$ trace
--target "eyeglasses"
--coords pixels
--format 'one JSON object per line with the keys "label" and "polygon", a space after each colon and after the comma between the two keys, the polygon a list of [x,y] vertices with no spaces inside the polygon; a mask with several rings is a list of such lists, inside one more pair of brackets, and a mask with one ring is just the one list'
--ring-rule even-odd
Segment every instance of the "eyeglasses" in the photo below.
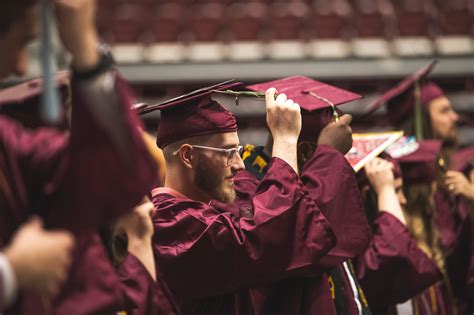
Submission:
{"label": "eyeglasses", "polygon": [[[235,148],[231,148],[227,149],[211,147],[198,145],[190,145],[194,148],[201,149],[210,150],[223,153],[227,157],[226,164],[228,166],[233,162],[237,155],[241,155],[243,151],[243,147],[244,146],[240,145]],[[175,151],[174,150],[173,155],[177,155],[180,149],[179,149]]]}

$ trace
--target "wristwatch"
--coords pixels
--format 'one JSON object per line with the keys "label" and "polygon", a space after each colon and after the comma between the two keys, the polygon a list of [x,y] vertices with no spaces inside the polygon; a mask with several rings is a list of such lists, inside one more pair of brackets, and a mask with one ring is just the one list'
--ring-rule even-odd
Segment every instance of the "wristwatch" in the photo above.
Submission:
{"label": "wristwatch", "polygon": [[82,80],[87,80],[91,79],[104,72],[111,68],[115,62],[111,52],[108,46],[104,43],[100,43],[98,46],[99,60],[97,64],[93,67],[89,69],[85,70],[76,70],[72,65],[71,67],[74,78]]}

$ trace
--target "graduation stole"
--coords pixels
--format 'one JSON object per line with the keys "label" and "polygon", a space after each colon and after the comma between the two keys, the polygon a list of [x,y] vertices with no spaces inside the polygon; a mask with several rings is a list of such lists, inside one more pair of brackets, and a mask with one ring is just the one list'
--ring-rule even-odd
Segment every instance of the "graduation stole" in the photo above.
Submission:
{"label": "graduation stole", "polygon": [[[344,287],[344,283],[340,268],[336,267],[327,272],[329,285],[330,289],[331,297],[333,301],[338,315],[344,315],[348,314],[346,303],[347,303],[346,297],[348,297],[348,292],[345,292]],[[349,259],[346,263],[347,267],[346,274],[350,281],[355,286],[354,290],[357,290],[357,294],[353,292],[354,299],[354,303],[356,303],[361,310],[360,314],[365,315],[370,315],[371,313],[364,293],[358,281],[353,268],[352,264]],[[349,289],[353,291],[352,285]]]}
{"label": "graduation stole", "polygon": [[337,267],[332,269],[327,272],[330,291],[332,299],[336,309],[336,313],[339,315],[346,315],[347,313],[345,298],[345,295],[343,291],[343,285],[342,276],[339,269]]}
{"label": "graduation stole", "polygon": [[244,152],[242,154],[242,159],[244,162],[246,170],[248,171],[258,179],[262,179],[266,173],[268,169],[271,157],[267,155],[264,151],[264,146],[255,146],[247,144],[244,148]]}

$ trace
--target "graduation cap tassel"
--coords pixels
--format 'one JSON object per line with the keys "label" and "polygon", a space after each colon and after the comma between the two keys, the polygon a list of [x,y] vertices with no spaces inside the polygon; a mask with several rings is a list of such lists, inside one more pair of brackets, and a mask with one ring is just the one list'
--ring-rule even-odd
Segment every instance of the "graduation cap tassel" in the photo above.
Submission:
{"label": "graduation cap tassel", "polygon": [[418,79],[415,83],[414,98],[415,96],[414,116],[414,120],[415,136],[417,140],[418,141],[423,140],[423,122],[421,106],[420,100],[421,96],[421,92],[420,83]]}
{"label": "graduation cap tassel", "polygon": [[60,118],[60,112],[58,92],[56,91],[53,75],[54,70],[53,69],[54,57],[51,51],[51,20],[50,18],[52,1],[48,0],[43,0],[41,6],[41,64],[44,81],[42,98],[41,115],[42,119],[46,122],[55,124],[59,122]]}
{"label": "graduation cap tassel", "polygon": [[331,106],[331,107],[333,111],[333,117],[335,122],[339,122],[339,115],[335,107],[334,103],[333,103],[326,98],[323,97],[311,91],[302,91],[303,94],[307,94],[312,96],[317,99]]}

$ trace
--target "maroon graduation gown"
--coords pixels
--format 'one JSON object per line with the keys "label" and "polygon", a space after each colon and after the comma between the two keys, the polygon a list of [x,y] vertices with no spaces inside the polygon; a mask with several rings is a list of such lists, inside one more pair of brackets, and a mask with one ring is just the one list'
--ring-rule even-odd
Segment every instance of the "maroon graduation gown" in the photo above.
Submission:
{"label": "maroon graduation gown", "polygon": [[[470,221],[466,209],[466,201],[462,198],[454,198],[448,193],[440,190],[435,193],[435,201],[436,207],[435,220],[440,236],[442,249],[445,255],[447,272],[447,277],[442,276],[440,271],[438,281],[422,291],[411,299],[410,303],[413,314],[428,315],[436,314],[443,315],[460,315],[472,313],[472,303],[466,295],[466,283],[470,253]],[[392,295],[399,300],[394,300],[394,304],[402,302],[402,298],[408,297],[405,293],[410,290],[423,287],[414,281],[419,278],[424,286],[434,279],[435,274],[432,273],[434,266],[425,260],[418,260],[419,266],[413,264],[412,268],[414,272],[429,272],[424,276],[418,275],[416,279],[412,278],[408,274],[399,278],[403,281],[397,285],[400,289],[399,294]],[[395,305],[387,306],[384,310],[383,305],[377,305],[376,314],[398,314]],[[387,295],[383,294],[377,295],[374,288],[368,290],[370,304],[373,300],[388,302],[384,299]],[[401,257],[407,261],[411,260],[415,263],[414,258],[423,259],[419,254],[412,257],[407,257],[402,253]],[[410,272],[410,267],[402,272]],[[398,244],[392,240],[391,245]],[[375,293],[370,298],[373,289]],[[406,284],[406,288],[401,287]]]}
{"label": "maroon graduation gown", "polygon": [[119,273],[120,279],[124,286],[126,296],[134,304],[133,309],[127,314],[138,315],[158,314],[167,315],[180,314],[177,306],[166,284],[163,280],[161,274],[157,274],[157,278],[156,283],[153,279],[139,259],[132,254],[129,253],[123,262],[119,267]]}
{"label": "maroon graduation gown", "polygon": [[[246,300],[240,301],[239,305],[251,302],[252,306],[243,309],[252,309],[255,314],[337,314],[336,306],[334,301],[336,292],[338,290],[338,302],[345,310],[345,314],[359,314],[348,274],[342,263],[358,254],[365,249],[370,237],[370,232],[365,216],[353,171],[341,153],[327,146],[318,146],[311,160],[307,162],[303,169],[301,178],[313,198],[325,216],[330,220],[331,228],[336,231],[337,245],[319,261],[314,261],[314,266],[321,272],[317,274],[311,273],[303,273],[267,286],[254,287],[250,291],[250,301]],[[254,174],[258,173],[260,169],[265,170],[264,155],[260,150],[259,157],[250,155],[249,159],[244,159],[247,170],[239,173],[236,183],[237,199],[228,208],[237,215],[247,217],[252,215],[252,207],[248,202],[254,193],[259,181]],[[358,292],[360,303],[366,308],[365,299],[362,292]],[[325,271],[331,270],[331,288],[329,284],[328,275]],[[213,202],[219,208],[225,205]],[[337,288],[333,284],[337,275]],[[259,169],[254,167],[258,160]]]}
{"label": "maroon graduation gown", "polygon": [[[155,232],[153,240],[156,260],[162,269],[164,277],[184,314],[194,313],[213,314],[217,313],[232,314],[254,313],[248,288],[261,284],[266,284],[301,273],[314,272],[314,262],[319,260],[335,243],[334,235],[327,222],[296,173],[289,165],[280,159],[273,157],[266,174],[260,182],[251,200],[254,213],[252,218],[238,217],[229,212],[215,208],[208,204],[191,200],[174,191],[164,189],[152,197],[157,210],[153,219]],[[246,300],[246,304],[235,303]]]}
{"label": "maroon graduation gown", "polygon": [[[454,299],[459,314],[473,312],[473,301],[466,295],[467,285],[469,280],[468,276],[470,263],[472,237],[472,230],[470,213],[473,202],[462,197],[456,197],[445,191],[439,189],[435,195],[436,212],[435,215],[435,223],[440,234],[441,246],[445,256],[448,279],[451,289],[445,288],[447,299],[446,303],[450,303]],[[438,299],[442,299],[441,295]]]}
{"label": "maroon graduation gown", "polygon": [[[472,210],[473,205],[471,201],[461,197],[457,197],[443,190],[439,189],[435,195],[436,212],[435,215],[435,223],[440,234],[441,246],[446,259],[447,277],[435,286],[424,292],[414,301],[420,309],[420,314],[430,314],[435,307],[440,314],[472,314],[474,310],[473,288],[469,288],[470,275],[469,277],[470,258],[473,254],[472,235],[472,222],[469,214]],[[464,172],[467,176],[472,166],[470,162],[473,158],[473,147],[468,147],[453,154],[451,162],[451,168],[456,171]]]}
{"label": "maroon graduation gown", "polygon": [[336,150],[326,145],[319,145],[312,158],[304,165],[301,175],[302,180],[309,191],[311,196],[316,202],[327,219],[336,236],[337,241],[337,245],[324,257],[320,263],[329,267],[336,266],[350,258],[352,258],[364,251],[368,246],[371,236],[371,232],[366,217],[360,193],[354,173],[352,168],[343,155]]}
{"label": "maroon graduation gown", "polygon": [[392,314],[394,304],[402,303],[418,294],[433,284],[442,279],[441,273],[433,260],[426,255],[418,246],[406,227],[396,218],[392,215],[382,211],[374,222],[374,234],[369,246],[364,253],[358,256],[355,260],[356,272],[361,284],[373,314]]}
{"label": "maroon graduation gown", "polygon": [[[79,298],[83,296],[90,300],[84,303],[102,303],[86,284],[89,278],[105,278],[103,270],[95,266],[107,263],[110,269],[103,247],[100,255],[83,255],[84,251],[95,250],[95,245],[88,245],[94,229],[128,211],[143,198],[152,184],[156,166],[148,153],[137,127],[139,123],[138,117],[130,110],[131,102],[131,94],[125,83],[117,76],[112,94],[119,99],[111,104],[90,103],[81,83],[73,79],[72,90],[74,103],[71,133],[67,133],[48,128],[44,128],[33,131],[26,130],[18,123],[0,115],[0,243],[7,243],[16,228],[32,214],[38,214],[43,217],[47,226],[69,229],[78,235],[77,244],[73,254],[73,263],[69,277],[62,289],[60,297],[53,303],[52,310],[68,309],[68,305],[83,303]],[[104,122],[104,117],[99,118],[94,115],[93,106],[117,106],[119,113],[118,119]],[[19,310],[29,307],[20,299],[15,307],[11,310],[11,314],[21,314]],[[108,286],[97,286],[98,295],[110,294]],[[75,308],[71,308],[70,314],[88,314],[75,312]],[[33,300],[25,296],[24,302]],[[85,289],[92,293],[84,294]],[[36,309],[40,313],[47,313]]]}

